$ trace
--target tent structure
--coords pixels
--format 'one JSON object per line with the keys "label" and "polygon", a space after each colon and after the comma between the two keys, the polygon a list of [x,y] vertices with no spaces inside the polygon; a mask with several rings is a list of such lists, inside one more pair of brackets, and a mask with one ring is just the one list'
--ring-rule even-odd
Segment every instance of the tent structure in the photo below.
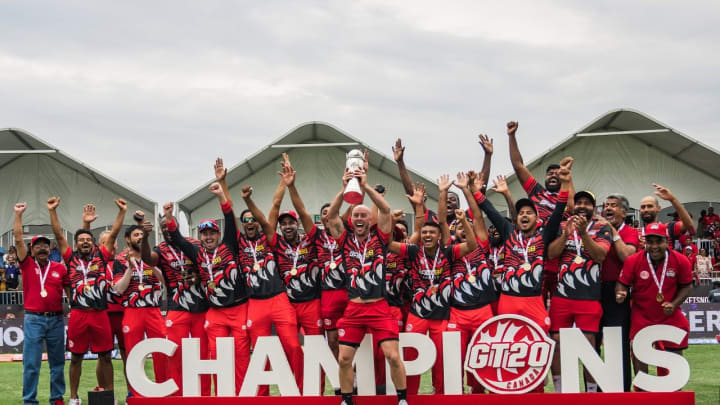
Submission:
{"label": "tent structure", "polygon": [[[385,196],[392,208],[410,212],[410,207],[400,181],[397,166],[393,159],[331,125],[323,122],[308,122],[298,126],[228,170],[227,180],[231,195],[235,203],[237,216],[245,206],[240,195],[242,186],[250,184],[253,188],[253,200],[265,213],[269,209],[274,191],[279,183],[279,176],[275,173],[280,169],[281,153],[288,153],[294,168],[297,172],[296,185],[308,211],[315,216],[315,221],[319,223],[319,212],[322,205],[330,201],[339,192],[341,185],[341,178],[345,165],[345,154],[352,149],[367,149],[369,153],[369,166],[368,181],[372,184],[383,184],[387,191]],[[207,190],[214,178],[179,200],[179,207],[185,214],[192,232],[195,233],[196,225],[206,218],[220,219],[222,215],[216,198]],[[427,185],[428,205],[437,206],[438,190],[433,181],[409,169],[413,182],[420,181]],[[289,195],[286,193],[281,209],[292,209]],[[366,204],[370,203],[366,197]]]}
{"label": "tent structure", "polygon": [[[81,224],[82,206],[89,203],[96,205],[97,220],[93,223],[95,235],[110,227],[116,218],[118,210],[113,200],[123,197],[128,203],[128,213],[125,220],[126,225],[133,224],[132,213],[137,210],[142,210],[148,215],[157,215],[157,204],[148,198],[92,168],[26,131],[14,128],[0,129],[0,176],[3,180],[3,191],[4,197],[0,202],[0,212],[5,213],[0,218],[0,244],[5,248],[13,244],[12,229],[14,218],[13,207],[16,202],[27,202],[28,206],[23,217],[26,239],[40,233],[52,237],[46,203],[49,196],[60,196],[61,204],[58,210],[59,219],[69,237]],[[120,237],[118,243],[122,247],[125,241]]]}
{"label": "tent structure", "polygon": [[[543,183],[546,167],[552,163],[558,163],[564,156],[572,156],[575,160],[573,167],[573,179],[576,190],[590,189],[600,201],[611,193],[622,193],[629,199],[631,207],[638,208],[642,198],[653,193],[653,183],[668,187],[689,210],[697,221],[701,208],[720,202],[720,152],[641,112],[631,109],[616,109],[608,112],[597,118],[548,150],[527,161],[526,165],[539,182]],[[514,197],[519,198],[526,194],[513,173],[508,178],[508,184]],[[507,207],[501,195],[492,194],[489,198],[494,204],[502,209]],[[671,210],[668,203],[661,200],[661,206],[666,207],[661,216]],[[522,149],[522,138],[518,139],[520,147],[526,157],[534,153]]]}

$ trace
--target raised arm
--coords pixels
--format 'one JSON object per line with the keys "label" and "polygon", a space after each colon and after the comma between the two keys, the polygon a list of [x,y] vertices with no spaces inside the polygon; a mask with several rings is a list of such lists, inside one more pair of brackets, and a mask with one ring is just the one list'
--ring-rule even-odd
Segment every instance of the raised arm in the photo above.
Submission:
{"label": "raised arm", "polygon": [[116,199],[115,203],[119,209],[118,214],[113,224],[110,232],[106,240],[104,245],[108,253],[109,252],[113,252],[116,240],[122,228],[123,222],[126,214],[127,208],[127,202],[122,199]]}
{"label": "raised arm", "polygon": [[558,235],[563,214],[565,211],[569,194],[571,174],[570,169],[572,166],[572,161],[568,162],[565,158],[564,163],[558,172],[558,177],[561,184],[559,199],[543,232],[543,238],[545,245],[548,259],[555,259],[561,255],[565,247],[566,242],[575,229],[575,224],[574,217],[567,221],[565,228],[560,236]]}
{"label": "raised arm", "polygon": [[461,257],[465,256],[475,250],[478,246],[474,231],[468,220],[465,215],[465,213],[462,209],[455,210],[456,219],[462,224],[466,234],[466,241],[459,245],[459,252]]}
{"label": "raised arm", "polygon": [[70,246],[62,231],[62,228],[58,218],[56,210],[60,203],[60,197],[50,197],[47,201],[47,207],[49,212],[51,225],[52,230],[59,248],[60,254],[64,256]]}
{"label": "raised arm", "polygon": [[234,215],[232,207],[226,197],[219,183],[215,182],[210,185],[209,191],[217,197],[224,216],[225,224],[225,228],[223,233],[222,242],[235,256],[238,252],[237,231],[236,223],[234,220]]}
{"label": "raised arm", "polygon": [[484,241],[488,240],[488,235],[482,212],[474,198],[469,186],[470,177],[466,173],[458,172],[456,178],[455,185],[461,190],[467,201],[471,214],[472,212],[473,220],[472,227],[475,235],[479,240]]}
{"label": "raised arm", "polygon": [[[215,162],[214,167],[213,165],[215,176],[217,181],[220,185],[225,196],[231,207],[234,207],[234,203],[230,194],[226,179],[227,172],[227,168],[224,167],[223,159],[218,157]],[[234,218],[233,223],[234,221],[236,229],[240,229],[239,228],[238,218]]]}
{"label": "raised arm", "polygon": [[380,232],[386,234],[390,233],[392,224],[390,207],[386,200],[375,190],[367,182],[367,173],[364,171],[355,172],[355,177],[357,177],[360,183],[361,189],[363,189],[366,195],[368,195],[372,201],[378,208],[378,213],[377,226]]}
{"label": "raised arm", "polygon": [[[294,169],[290,164],[289,160],[287,160],[283,170],[282,178],[289,191],[292,203],[297,212],[305,232],[309,234],[315,226],[313,219],[307,210],[294,184],[296,173]],[[282,155],[286,157],[288,155],[284,154]]]}
{"label": "raised arm", "polygon": [[346,168],[342,178],[342,188],[332,201],[328,209],[328,219],[329,231],[332,237],[336,239],[340,238],[343,233],[345,228],[344,225],[346,220],[339,216],[339,211],[343,201],[343,193],[349,181],[354,175]]}
{"label": "raised arm", "polygon": [[[143,229],[143,237],[141,241],[141,259],[146,263],[151,266],[157,266],[159,262],[159,255],[151,249],[149,242],[149,236],[153,231],[153,223],[146,219],[144,219],[144,213],[143,215],[143,220],[141,221],[136,220],[138,225]],[[136,214],[140,212],[139,210]]]}
{"label": "raised arm", "polygon": [[503,217],[481,191],[479,190],[484,182],[483,179],[478,178],[475,183],[475,185],[471,188],[471,192],[474,192],[473,197],[480,208],[488,217],[500,234],[502,240],[508,240],[514,229],[513,224]]}
{"label": "raised arm", "polygon": [[[484,134],[479,134],[479,142],[482,147],[484,151],[484,156],[483,163],[481,171],[484,179],[490,179],[490,172],[492,155],[494,150],[493,145],[493,139]],[[486,193],[486,187],[481,190],[484,193]]]}
{"label": "raised arm", "polygon": [[657,190],[653,193],[660,198],[671,203],[671,204],[676,211],[681,222],[681,232],[684,233],[689,231],[692,232],[693,228],[693,222],[689,213],[682,204],[669,189],[654,183],[653,187]]}
{"label": "raised arm", "polygon": [[493,186],[491,189],[497,193],[502,194],[506,202],[508,209],[508,213],[512,221],[515,222],[517,218],[517,213],[515,209],[515,203],[509,189],[507,185],[506,176],[502,175],[498,175],[496,179],[493,182]]}
{"label": "raised arm", "polygon": [[13,233],[16,250],[18,266],[22,263],[28,254],[26,246],[23,239],[23,233],[22,216],[27,207],[27,203],[23,202],[24,203],[16,203],[14,206],[14,212],[15,216],[13,228]]}
{"label": "raised arm", "polygon": [[197,255],[200,249],[187,240],[179,231],[177,221],[173,216],[174,202],[168,202],[163,205],[163,211],[166,222],[167,229],[173,242],[193,263],[197,264]]}
{"label": "raised arm", "polygon": [[91,230],[91,224],[97,219],[97,215],[95,214],[96,208],[93,204],[87,204],[83,206],[82,221],[81,229],[86,230]]}
{"label": "raised arm", "polygon": [[448,174],[444,174],[437,180],[439,192],[437,217],[441,230],[442,244],[449,244],[451,236],[448,223],[447,222],[447,206],[448,190],[453,184]]}
{"label": "raised arm", "polygon": [[394,158],[398,166],[400,178],[406,194],[411,195],[413,192],[413,184],[406,167],[404,161],[404,153],[405,149],[400,138],[398,138],[395,143],[392,149]]}
{"label": "raised arm", "polygon": [[532,176],[530,172],[524,164],[517,142],[516,135],[518,127],[518,122],[512,121],[507,123],[507,131],[509,142],[510,157],[513,168],[521,184],[525,184],[530,177]]}
{"label": "raised arm", "polygon": [[414,189],[412,196],[407,196],[413,207],[415,216],[413,230],[413,234],[409,236],[408,241],[412,244],[417,244],[420,240],[420,232],[425,220],[425,211],[422,203],[425,199],[425,195],[426,189],[424,184],[418,183]]}
{"label": "raised arm", "polygon": [[270,219],[266,218],[262,212],[257,206],[251,198],[252,192],[253,190],[251,186],[244,186],[242,189],[242,196],[248,208],[251,212],[253,216],[261,226],[264,234],[270,239],[273,237],[277,226],[277,220],[279,212],[279,208],[283,198],[285,189],[283,181],[281,181],[277,188],[273,197],[273,202],[269,214]]}

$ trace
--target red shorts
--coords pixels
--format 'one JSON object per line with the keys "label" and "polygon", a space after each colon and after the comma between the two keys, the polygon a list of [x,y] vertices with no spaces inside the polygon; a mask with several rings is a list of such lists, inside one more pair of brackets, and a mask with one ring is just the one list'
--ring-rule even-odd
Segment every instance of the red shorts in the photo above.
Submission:
{"label": "red shorts", "polygon": [[399,340],[399,334],[398,322],[392,315],[386,300],[382,299],[378,301],[370,303],[361,303],[349,302],[343,316],[337,323],[339,339],[339,343],[349,346],[358,347],[362,341],[367,332],[372,333],[375,342],[379,344],[387,340]]}
{"label": "red shorts", "polygon": [[497,315],[510,314],[522,315],[533,321],[542,329],[547,333],[550,329],[551,321],[547,311],[544,305],[542,296],[524,297],[519,297],[505,294],[501,294],[498,302],[497,311]]}
{"label": "red shorts", "polygon": [[320,299],[314,299],[309,301],[298,303],[291,303],[294,308],[296,313],[298,326],[302,328],[304,335],[320,335],[324,334],[320,311]]}
{"label": "red shorts", "polygon": [[401,307],[393,306],[389,306],[390,310],[391,313],[394,319],[396,319],[399,327],[399,330],[404,330],[404,323],[405,315],[403,314],[403,310]]}
{"label": "red shorts", "polygon": [[661,344],[664,349],[684,349],[688,348],[689,324],[688,320],[679,309],[677,309],[671,315],[665,318],[660,322],[654,322],[644,317],[643,314],[636,310],[631,311],[631,316],[630,339],[632,341],[637,333],[648,326],[660,324],[674,326],[684,330],[688,332],[681,343],[677,344],[667,341],[660,341]]}
{"label": "red shorts", "polygon": [[336,290],[323,290],[321,294],[321,315],[323,322],[324,330],[333,330],[337,329],[337,322],[343,315],[349,301],[348,300],[347,290],[343,289]]}
{"label": "red shorts", "polygon": [[447,324],[447,331],[462,331],[472,335],[478,327],[482,325],[484,322],[493,317],[492,307],[488,304],[476,309],[460,309],[453,307],[450,308],[450,318]]}
{"label": "red shorts", "polygon": [[113,340],[113,336],[107,312],[103,310],[79,309],[72,309],[68,320],[67,339],[67,350],[74,354],[85,354],[89,348],[94,353],[102,353],[111,351],[114,347]]}
{"label": "red shorts", "polygon": [[107,311],[108,316],[110,321],[111,329],[115,341],[117,341],[118,347],[121,351],[125,349],[123,332],[122,331],[122,322],[124,313],[116,311]]}
{"label": "red shorts", "polygon": [[550,331],[554,333],[558,332],[560,328],[572,328],[573,324],[584,332],[589,333],[599,333],[600,321],[603,312],[600,301],[592,300],[576,300],[553,296],[551,300],[550,314],[551,324]]}

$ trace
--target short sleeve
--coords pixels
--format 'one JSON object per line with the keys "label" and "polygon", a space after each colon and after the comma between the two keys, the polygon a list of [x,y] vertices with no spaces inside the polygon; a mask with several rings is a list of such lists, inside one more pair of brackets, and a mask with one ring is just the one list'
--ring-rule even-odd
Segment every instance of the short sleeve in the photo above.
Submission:
{"label": "short sleeve", "polygon": [[72,255],[72,249],[68,246],[64,253],[63,251],[62,258],[65,263],[69,263],[70,259]]}
{"label": "short sleeve", "polygon": [[693,279],[692,265],[688,259],[685,256],[678,254],[678,258],[679,266],[678,285],[686,285],[692,283]]}
{"label": "short sleeve", "polygon": [[627,286],[631,286],[633,284],[634,278],[635,267],[638,261],[638,257],[640,257],[643,255],[638,253],[631,256],[626,259],[621,270],[618,280],[621,283]]}
{"label": "short sleeve", "polygon": [[625,244],[633,246],[637,249],[639,246],[639,235],[636,229],[625,226],[627,227],[623,231],[623,235],[621,235],[622,239]]}
{"label": "short sleeve", "polygon": [[610,249],[612,244],[612,233],[608,225],[606,225],[601,228],[597,231],[595,240],[597,244],[604,248],[607,253]]}
{"label": "short sleeve", "polygon": [[531,196],[540,194],[544,189],[537,181],[534,177],[535,176],[530,175],[530,176],[523,186],[523,188],[528,196]]}

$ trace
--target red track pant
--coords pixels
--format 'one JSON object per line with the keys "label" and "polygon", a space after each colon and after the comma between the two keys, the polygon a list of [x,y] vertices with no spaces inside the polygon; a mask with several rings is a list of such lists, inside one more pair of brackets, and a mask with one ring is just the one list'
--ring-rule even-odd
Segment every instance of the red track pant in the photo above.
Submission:
{"label": "red track pant", "polygon": [[[216,339],[220,337],[233,337],[235,348],[235,371],[236,393],[239,393],[246,373],[250,358],[250,349],[249,338],[246,327],[248,303],[226,308],[210,308],[205,316],[205,330],[208,339],[209,357],[212,359],[217,359],[217,350]],[[215,385],[216,396],[217,394],[217,385]]]}
{"label": "red track pant", "polygon": [[[142,308],[135,308],[129,307],[124,310],[122,326],[124,337],[124,342],[127,353],[131,352],[135,345],[146,338],[166,338],[166,333],[165,322],[160,312],[160,309],[156,307]],[[168,357],[163,354],[157,352],[152,354],[155,377],[156,382],[163,382],[168,379],[167,370]],[[140,396],[136,391],[131,388],[133,395]]]}
{"label": "red track pant", "polygon": [[[302,390],[303,375],[302,350],[299,342],[296,312],[285,293],[281,293],[266,299],[250,299],[248,305],[247,329],[250,336],[253,348],[259,336],[271,336],[273,323],[283,347],[291,368],[295,376],[299,389]],[[269,396],[269,386],[260,386],[258,396]]]}
{"label": "red track pant", "polygon": [[[200,345],[201,359],[208,359],[208,341],[206,333],[204,329],[205,317],[205,313],[192,313],[184,311],[168,311],[166,318],[166,322],[167,336],[169,340],[177,344],[178,348],[173,356],[169,359],[169,374],[174,380],[180,389],[173,395],[182,396],[182,339],[187,337],[200,338]],[[211,396],[211,375],[201,375],[201,396]]]}
{"label": "red track pant", "polygon": [[[464,310],[451,307],[450,312],[450,318],[447,329],[449,331],[459,331],[461,338],[462,359],[464,361],[469,341],[478,327],[487,320],[493,317],[493,314],[491,305],[487,305],[476,309]],[[466,379],[467,383],[471,388],[471,393],[483,393],[484,390],[482,386],[471,373],[466,373]],[[458,367],[463,368],[462,363]]]}
{"label": "red track pant", "polygon": [[[429,332],[429,336],[435,345],[437,352],[437,357],[432,369],[432,382],[436,393],[441,395],[444,391],[444,380],[442,364],[443,364],[442,349],[442,334],[447,328],[448,320],[432,320],[420,318],[410,313],[408,316],[405,332],[411,332],[425,334]],[[407,384],[408,394],[417,394],[419,388],[421,376],[417,375],[415,376],[407,376]],[[404,354],[407,355],[411,350],[405,349]]]}

